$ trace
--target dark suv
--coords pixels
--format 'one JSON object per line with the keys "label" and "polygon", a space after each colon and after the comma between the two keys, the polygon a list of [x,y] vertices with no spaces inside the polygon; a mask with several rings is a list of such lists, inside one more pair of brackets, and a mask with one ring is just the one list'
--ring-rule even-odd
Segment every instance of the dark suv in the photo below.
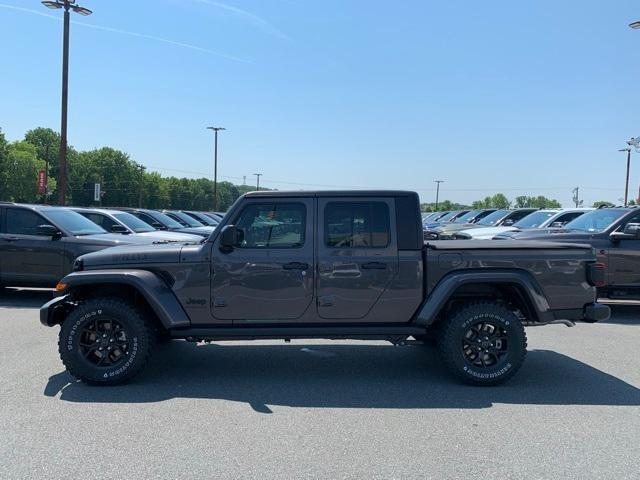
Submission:
{"label": "dark suv", "polygon": [[129,244],[150,244],[151,240],[134,236],[125,237],[119,234],[111,234],[81,215],[67,208],[49,206],[0,203],[0,286],[53,287],[57,284],[58,280],[71,271],[75,260],[78,256],[113,246]]}
{"label": "dark suv", "polygon": [[565,225],[563,229],[549,229],[541,231],[530,231],[514,234],[512,238],[520,240],[551,240],[559,242],[584,243],[589,244],[595,248],[598,260],[606,272],[607,285],[599,287],[599,295],[614,298],[640,298],[640,209],[636,207],[614,207],[612,208],[602,208],[586,213]]}

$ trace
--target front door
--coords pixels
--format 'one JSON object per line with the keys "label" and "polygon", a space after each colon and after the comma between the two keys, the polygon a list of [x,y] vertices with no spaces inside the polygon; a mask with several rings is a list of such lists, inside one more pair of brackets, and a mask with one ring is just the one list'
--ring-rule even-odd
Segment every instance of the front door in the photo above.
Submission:
{"label": "front door", "polygon": [[212,306],[213,317],[219,320],[231,320],[235,323],[254,322],[295,321],[303,316],[312,303],[314,296],[314,199],[256,198],[246,201],[242,209],[229,224],[234,224],[240,234],[238,242],[230,252],[221,251],[217,240],[213,247]]}
{"label": "front door", "polygon": [[2,226],[0,230],[0,268],[2,284],[10,286],[29,286],[54,287],[63,274],[64,243],[49,236],[38,235],[37,229],[39,225],[51,223],[36,212],[28,209],[17,207],[7,207],[4,211]]}
{"label": "front door", "polygon": [[391,199],[385,198],[373,199],[369,198],[360,199],[320,198],[318,202],[318,256],[317,305],[318,315],[325,319],[357,319],[367,321],[373,318],[376,304],[398,272],[398,253],[395,229],[391,228],[395,221],[395,202]]}

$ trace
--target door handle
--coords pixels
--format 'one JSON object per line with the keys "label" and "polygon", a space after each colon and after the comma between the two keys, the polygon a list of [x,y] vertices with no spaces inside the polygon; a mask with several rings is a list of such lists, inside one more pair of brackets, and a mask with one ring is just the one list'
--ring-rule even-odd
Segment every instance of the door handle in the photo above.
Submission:
{"label": "door handle", "polygon": [[383,270],[387,268],[387,264],[380,262],[369,262],[367,263],[363,263],[361,266],[362,269],[376,269]]}
{"label": "door handle", "polygon": [[283,269],[288,270],[305,270],[309,269],[309,265],[308,263],[298,262],[291,262],[283,265]]}

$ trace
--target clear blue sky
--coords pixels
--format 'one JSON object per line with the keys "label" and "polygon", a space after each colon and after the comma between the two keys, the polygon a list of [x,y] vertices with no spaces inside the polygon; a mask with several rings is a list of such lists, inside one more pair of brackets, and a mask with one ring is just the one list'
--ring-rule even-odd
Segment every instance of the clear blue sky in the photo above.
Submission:
{"label": "clear blue sky", "polygon": [[[545,194],[570,206],[572,187],[580,185],[586,204],[603,198],[615,202],[623,196],[625,156],[617,151],[630,136],[639,136],[640,34],[626,25],[640,18],[638,1],[564,0],[495,1],[261,0],[84,0],[81,4],[95,11],[90,18],[74,15],[72,42],[69,142],[82,150],[107,145],[127,151],[133,159],[167,175],[194,176],[212,171],[212,135],[204,128],[211,123],[229,128],[220,137],[219,176],[237,183],[255,181],[254,172],[263,172],[263,185],[277,188],[380,187],[418,190],[424,202],[435,196],[434,179],[444,179],[441,198],[465,202],[502,190],[510,199],[520,194]],[[12,141],[37,125],[59,129],[61,22],[43,15],[61,16],[33,0],[0,0],[0,126]],[[640,182],[640,153],[633,157],[631,191],[636,193]]]}

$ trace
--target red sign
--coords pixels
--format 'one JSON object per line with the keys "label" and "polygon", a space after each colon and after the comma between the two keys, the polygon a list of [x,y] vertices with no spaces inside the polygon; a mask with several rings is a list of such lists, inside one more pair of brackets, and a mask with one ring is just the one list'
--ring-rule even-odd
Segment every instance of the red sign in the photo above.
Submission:
{"label": "red sign", "polygon": [[38,185],[37,183],[38,189],[38,193],[43,195],[46,191],[46,173],[44,170],[40,170],[38,176]]}

